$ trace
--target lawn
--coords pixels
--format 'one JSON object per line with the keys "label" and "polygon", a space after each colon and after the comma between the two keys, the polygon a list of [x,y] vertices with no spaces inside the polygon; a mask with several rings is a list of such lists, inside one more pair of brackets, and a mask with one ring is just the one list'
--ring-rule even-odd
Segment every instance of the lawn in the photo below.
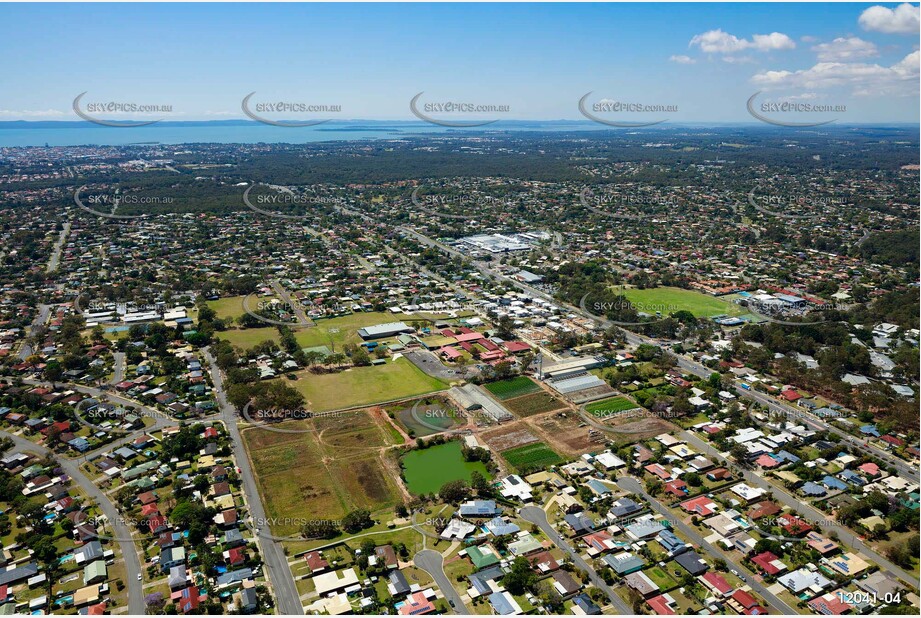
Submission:
{"label": "lawn", "polygon": [[521,471],[546,468],[548,466],[562,463],[563,459],[555,452],[542,442],[536,442],[500,452],[507,462],[519,471]]}
{"label": "lawn", "polygon": [[645,570],[645,573],[653,582],[657,584],[662,592],[669,590],[678,584],[676,582],[662,567],[654,566]]}
{"label": "lawn", "polygon": [[517,377],[484,385],[487,390],[501,400],[509,399],[537,392],[542,389],[527,376],[517,376]]}
{"label": "lawn", "polygon": [[747,313],[745,308],[717,297],[697,291],[671,287],[660,287],[647,289],[627,288],[622,291],[631,303],[635,305],[637,310],[649,314],[655,314],[658,310],[664,317],[678,311],[685,310],[690,312],[697,317],[709,317],[719,315],[741,316]]}
{"label": "lawn", "polygon": [[404,476],[408,489],[416,495],[437,493],[444,484],[450,481],[461,479],[469,482],[473,471],[477,471],[488,479],[492,478],[483,462],[466,462],[462,454],[462,444],[458,441],[452,441],[447,443],[423,449],[412,450],[404,455],[401,460],[404,472]]}
{"label": "lawn", "polygon": [[409,316],[404,319],[398,314],[394,314],[387,312],[359,312],[335,318],[315,320],[316,327],[294,329],[295,338],[302,348],[306,348],[326,345],[340,352],[342,346],[346,343],[359,343],[363,341],[356,331],[360,328],[392,322],[403,321],[412,326]]}
{"label": "lawn", "polygon": [[599,401],[586,405],[586,411],[598,418],[605,418],[624,411],[642,407],[632,401],[624,397],[617,396]]}
{"label": "lawn", "polygon": [[279,343],[280,339],[278,331],[274,326],[267,326],[267,327],[240,329],[232,329],[216,333],[217,337],[226,340],[234,346],[238,347],[245,350],[252,348],[266,340],[270,340]]}
{"label": "lawn", "polygon": [[[243,304],[244,296],[234,296],[221,298],[213,301],[207,301],[207,306],[214,310],[218,318],[225,319],[235,319],[245,315],[245,310]],[[251,311],[255,311],[258,309],[260,300],[268,301],[272,297],[258,298],[253,294],[248,304]]]}
{"label": "lawn", "polygon": [[428,376],[403,357],[383,365],[363,367],[355,367],[338,373],[322,374],[314,374],[304,371],[296,372],[298,380],[292,381],[285,379],[284,383],[296,389],[304,395],[308,407],[315,411],[323,411],[368,405],[381,402],[411,397],[446,389],[446,385],[438,379]]}

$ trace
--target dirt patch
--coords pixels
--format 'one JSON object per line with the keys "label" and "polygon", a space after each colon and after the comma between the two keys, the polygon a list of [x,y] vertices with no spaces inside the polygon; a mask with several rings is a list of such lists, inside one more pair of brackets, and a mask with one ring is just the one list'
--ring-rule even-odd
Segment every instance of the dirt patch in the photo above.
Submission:
{"label": "dirt patch", "polygon": [[571,457],[591,451],[595,451],[610,438],[602,432],[583,422],[581,418],[574,412],[568,410],[563,412],[549,414],[529,421],[535,425],[554,449]]}
{"label": "dirt patch", "polygon": [[674,425],[669,422],[659,418],[653,417],[648,417],[617,425],[615,428],[615,432],[609,435],[619,441],[634,441],[647,439],[663,433],[671,432],[677,429]]}
{"label": "dirt patch", "polygon": [[480,434],[480,436],[490,447],[496,451],[503,451],[539,441],[541,439],[525,426],[519,425],[512,425],[503,427]]}
{"label": "dirt patch", "polygon": [[546,392],[539,392],[532,394],[507,400],[503,404],[518,417],[527,417],[568,407],[562,402]]}

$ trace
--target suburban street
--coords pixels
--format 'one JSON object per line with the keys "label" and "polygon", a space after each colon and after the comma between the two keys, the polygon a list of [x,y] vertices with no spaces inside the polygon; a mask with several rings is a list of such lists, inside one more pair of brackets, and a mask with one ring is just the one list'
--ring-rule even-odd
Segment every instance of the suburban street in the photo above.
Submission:
{"label": "suburban street", "polygon": [[[245,449],[236,420],[236,413],[227,400],[223,385],[222,375],[214,357],[207,348],[202,351],[211,376],[219,409],[222,413],[228,433],[232,441],[234,454],[240,471],[240,475],[251,519],[256,522],[266,522],[267,519],[250,462]],[[260,547],[267,576],[271,583],[277,600],[278,613],[292,615],[302,615],[304,611],[283,547],[279,542],[256,533],[256,540]],[[259,527],[266,524],[255,524]]]}
{"label": "suburban street", "polygon": [[[725,561],[741,574],[749,572],[711,545],[691,526],[678,519],[661,503],[647,493],[641,483],[633,477],[623,476],[617,479],[618,486],[625,490],[638,495],[648,502],[655,511],[664,516],[672,523],[694,544],[709,553],[712,558]],[[745,579],[747,584],[779,613],[795,615],[797,611],[785,603],[749,574]]]}
{"label": "suburban street", "polygon": [[[830,516],[821,512],[790,493],[783,487],[768,481],[751,470],[747,470],[734,466],[741,471],[744,479],[757,487],[773,492],[778,501],[789,506],[808,522],[818,522],[823,531],[833,531],[838,535],[839,539],[903,580],[907,583],[917,582],[917,577],[912,576],[868,546],[856,535],[849,529],[833,521]],[[690,432],[682,431],[677,434],[696,449],[725,463],[731,463],[728,459],[711,446]]]}
{"label": "suburban street", "polygon": [[619,614],[626,615],[631,615],[635,613],[597,573],[591,565],[581,557],[581,555],[566,542],[549,523],[546,513],[542,508],[535,506],[525,506],[520,509],[519,513],[522,518],[538,526],[545,535],[567,554],[576,566],[587,573],[592,583],[606,594],[610,600],[612,605],[617,609]]}
{"label": "suburban street", "polygon": [[0,436],[11,438],[18,450],[35,452],[45,455],[53,454],[68,477],[80,486],[99,507],[114,530],[113,537],[120,547],[126,569],[125,583],[128,590],[129,614],[144,615],[145,609],[142,582],[137,580],[136,575],[142,573],[141,566],[135,543],[129,540],[133,535],[116,508],[102,490],[82,473],[79,467],[79,462],[53,453],[50,449],[36,444],[25,438],[0,430]]}
{"label": "suburban street", "polygon": [[444,561],[443,556],[438,552],[430,549],[426,549],[417,553],[414,558],[414,565],[431,575],[441,590],[447,600],[452,603],[455,613],[466,615],[471,614],[445,573],[443,566]]}
{"label": "suburban street", "polygon": [[[38,313],[35,319],[31,325],[28,337],[33,337],[40,327],[44,325],[48,320],[50,312],[50,305],[44,304],[38,304]],[[20,360],[24,360],[34,353],[31,344],[26,341],[23,341],[19,354]]]}
{"label": "suburban street", "polygon": [[70,233],[71,227],[71,222],[67,220],[64,225],[59,237],[56,241],[47,265],[46,272],[51,273],[57,270],[60,263],[63,247]]}

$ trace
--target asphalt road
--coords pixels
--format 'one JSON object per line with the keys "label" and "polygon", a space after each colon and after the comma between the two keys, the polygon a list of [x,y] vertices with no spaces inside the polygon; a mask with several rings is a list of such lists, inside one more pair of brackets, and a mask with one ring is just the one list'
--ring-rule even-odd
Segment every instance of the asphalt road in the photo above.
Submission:
{"label": "asphalt road", "polygon": [[[775,499],[789,506],[808,522],[818,522],[824,532],[834,531],[840,540],[907,583],[916,586],[918,581],[917,577],[913,577],[908,573],[869,547],[849,529],[834,522],[830,516],[819,511],[788,492],[784,487],[769,482],[751,470],[747,470],[734,466],[739,470],[746,481],[757,487],[773,492]],[[731,462],[710,445],[690,432],[683,431],[678,434],[696,449],[726,463],[731,464]]]}
{"label": "asphalt road", "polygon": [[47,266],[46,272],[51,273],[57,270],[59,265],[63,247],[70,232],[71,228],[71,224],[68,220],[64,225],[58,239],[55,244]]}
{"label": "asphalt road", "polygon": [[110,384],[117,384],[123,381],[125,376],[126,362],[126,354],[122,352],[113,351],[114,366],[113,377],[110,381]]}
{"label": "asphalt road", "polygon": [[522,518],[538,526],[546,536],[568,555],[576,566],[587,573],[592,583],[607,595],[620,614],[625,615],[633,615],[633,611],[597,573],[591,565],[563,539],[549,523],[545,512],[542,508],[535,506],[525,506],[520,509],[519,513]]}
{"label": "asphalt road", "polygon": [[[28,335],[29,337],[33,336],[38,329],[47,322],[50,312],[50,306],[45,304],[40,304],[38,307],[38,313],[30,328]],[[24,360],[33,353],[31,345],[27,342],[23,342],[19,354],[20,360]]]}
{"label": "asphalt road", "polygon": [[19,450],[37,452],[44,455],[53,454],[70,479],[79,485],[99,507],[113,528],[115,541],[119,544],[126,569],[126,584],[128,591],[129,613],[133,615],[144,615],[145,609],[142,582],[137,580],[137,574],[142,573],[136,545],[127,539],[132,538],[132,533],[109,498],[89,479],[80,471],[78,462],[55,454],[45,447],[36,444],[22,437],[0,430],[0,435],[10,438]]}
{"label": "asphalt road", "polygon": [[428,573],[432,576],[446,598],[452,603],[455,613],[466,615],[470,615],[471,613],[462,601],[460,596],[451,583],[444,571],[443,565],[444,561],[443,556],[438,552],[430,549],[426,549],[417,553],[414,558],[414,565]]}
{"label": "asphalt road", "polygon": [[[236,420],[236,413],[228,401],[223,386],[223,377],[210,350],[204,349],[203,353],[210,372],[219,409],[224,414],[225,424],[233,444],[233,450],[238,465],[250,516],[260,528],[267,520],[250,461],[245,450]],[[256,538],[261,550],[267,576],[272,584],[277,602],[277,613],[289,615],[304,615],[303,607],[283,547],[279,542],[257,533]]]}
{"label": "asphalt road", "polygon": [[[654,510],[664,516],[678,528],[693,543],[710,554],[713,558],[722,560],[733,566],[737,572],[744,574],[748,571],[712,546],[692,527],[677,518],[662,504],[647,493],[641,483],[632,477],[622,476],[615,481],[623,489],[641,496],[649,503]],[[795,608],[792,608],[771,592],[750,574],[745,577],[747,584],[779,613],[790,615],[798,614]]]}

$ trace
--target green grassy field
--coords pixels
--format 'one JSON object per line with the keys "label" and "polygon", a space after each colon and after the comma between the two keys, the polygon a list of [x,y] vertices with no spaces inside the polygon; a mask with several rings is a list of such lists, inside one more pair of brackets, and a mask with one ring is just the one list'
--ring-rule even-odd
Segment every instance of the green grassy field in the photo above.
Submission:
{"label": "green grassy field", "polygon": [[617,396],[588,404],[585,410],[596,417],[604,418],[620,412],[640,407],[640,406],[624,397]]}
{"label": "green grassy field", "polygon": [[444,484],[450,481],[461,479],[469,482],[472,471],[477,471],[484,475],[487,479],[491,478],[483,462],[465,462],[462,453],[462,445],[458,440],[420,450],[413,450],[404,455],[401,461],[407,486],[411,492],[418,495],[425,494],[437,493]]}
{"label": "green grassy field", "polygon": [[[216,312],[217,316],[222,319],[237,318],[245,314],[243,303],[244,296],[224,297],[214,301],[207,301],[207,305]],[[258,303],[261,299],[254,296],[250,298],[249,306],[251,310],[255,311],[258,307]],[[265,298],[266,302],[271,298]]]}
{"label": "green grassy field", "polygon": [[630,302],[636,305],[637,310],[646,313],[653,314],[657,311],[661,312],[663,316],[682,310],[688,311],[697,317],[708,317],[718,315],[742,316],[748,312],[743,307],[719,298],[701,292],[672,287],[660,287],[648,289],[640,289],[630,288],[624,289],[624,294]]}
{"label": "green grassy field", "polygon": [[216,336],[229,342],[234,346],[244,349],[249,349],[267,340],[269,340],[279,343],[280,339],[278,331],[274,326],[269,326],[262,328],[234,329],[218,332]]}
{"label": "green grassy field", "polygon": [[504,451],[501,454],[511,466],[515,467],[519,471],[543,468],[552,465],[562,463],[563,459],[555,452],[542,442],[534,443]]}
{"label": "green grassy field", "polygon": [[435,378],[428,376],[403,357],[393,361],[389,361],[384,365],[352,368],[343,372],[317,375],[302,371],[297,372],[298,379],[294,381],[284,380],[284,383],[295,388],[303,394],[309,408],[315,411],[323,411],[377,403],[385,401],[416,396],[446,389],[447,385]]}
{"label": "green grassy field", "polygon": [[541,389],[530,378],[523,376],[517,376],[517,377],[484,385],[487,390],[501,400],[509,399],[520,396],[537,392]]}

